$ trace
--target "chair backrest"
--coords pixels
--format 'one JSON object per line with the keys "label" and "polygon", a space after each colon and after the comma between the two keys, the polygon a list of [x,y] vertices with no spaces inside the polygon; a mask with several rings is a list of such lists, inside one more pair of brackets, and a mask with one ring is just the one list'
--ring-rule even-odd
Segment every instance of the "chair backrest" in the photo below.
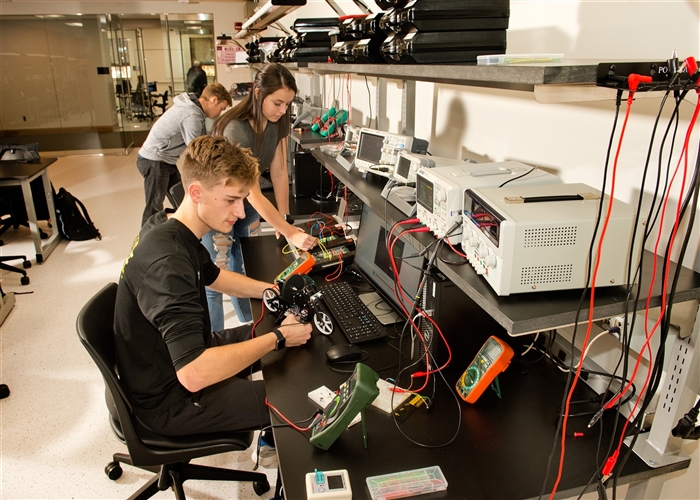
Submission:
{"label": "chair backrest", "polygon": [[168,103],[168,90],[167,90],[162,94],[161,99],[162,97],[162,102],[160,103],[154,100],[154,101],[152,105],[154,107],[161,108],[164,113]]}
{"label": "chair backrest", "polygon": [[167,195],[168,199],[174,208],[178,207],[184,198],[184,185],[180,182],[171,187]]}
{"label": "chair backrest", "polygon": [[101,290],[88,301],[79,313],[77,320],[77,331],[81,342],[88,352],[99,369],[103,377],[106,389],[105,394],[107,405],[113,420],[113,428],[115,423],[119,426],[114,429],[119,439],[126,443],[135,465],[144,460],[151,461],[150,453],[143,445],[134,428],[132,408],[124,391],[118,376],[114,343],[114,313],[118,284],[110,283]]}
{"label": "chair backrest", "polygon": [[102,374],[106,386],[105,397],[112,419],[112,427],[118,438],[126,444],[132,465],[137,466],[151,466],[191,460],[198,457],[248,448],[253,438],[253,431],[242,431],[204,435],[182,436],[172,438],[155,434],[139,426],[139,435],[136,430],[137,421],[118,375],[114,342],[114,331],[113,326],[118,285],[111,282],[90,299],[82,308],[77,319],[77,331],[81,342],[90,355]]}

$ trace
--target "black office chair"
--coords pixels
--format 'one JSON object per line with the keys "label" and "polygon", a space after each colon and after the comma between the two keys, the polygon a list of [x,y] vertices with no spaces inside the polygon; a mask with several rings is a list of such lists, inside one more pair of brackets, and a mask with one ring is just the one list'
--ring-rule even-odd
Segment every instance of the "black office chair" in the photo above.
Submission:
{"label": "black office chair", "polygon": [[168,104],[168,95],[169,91],[167,90],[160,96],[159,96],[162,100],[162,102],[157,102],[157,97],[152,103],[152,107],[155,108],[159,108],[163,111],[161,111],[161,115],[164,113]]}
{"label": "black office chair", "polygon": [[180,182],[171,187],[167,193],[167,197],[173,208],[177,208],[184,198],[184,185]]}
{"label": "black office chair", "polygon": [[132,116],[140,121],[144,119],[147,120],[153,117],[152,116],[151,103],[146,91],[142,88],[137,87],[137,90],[133,92],[131,98]]}
{"label": "black office chair", "polygon": [[[21,259],[23,267],[27,269],[31,267],[31,263],[24,255],[4,255],[0,257],[0,269],[11,272],[22,274],[19,282],[23,285],[27,285],[31,282],[25,270],[4,263],[6,262]],[[8,212],[12,210],[8,203],[0,202],[0,213],[5,213],[0,218],[0,235],[6,232],[10,227],[14,227],[15,223],[12,215]],[[0,240],[0,246],[4,246],[4,242]]]}
{"label": "black office chair", "polygon": [[128,454],[120,453],[113,454],[113,461],[104,469],[109,478],[116,481],[122,474],[121,462],[155,473],[154,477],[134,494],[131,499],[146,499],[167,488],[172,488],[178,500],[185,500],[183,484],[186,480],[197,479],[253,482],[253,490],[260,496],[271,489],[265,473],[225,469],[189,464],[191,459],[232,451],[246,450],[253,440],[253,432],[249,431],[203,434],[178,437],[161,436],[145,429],[134,416],[132,407],[119,379],[116,366],[113,324],[117,285],[111,282],[89,300],[78,314],[77,329],[80,340],[102,373],[106,388],[105,396],[110,414],[110,423],[117,438],[127,446]]}

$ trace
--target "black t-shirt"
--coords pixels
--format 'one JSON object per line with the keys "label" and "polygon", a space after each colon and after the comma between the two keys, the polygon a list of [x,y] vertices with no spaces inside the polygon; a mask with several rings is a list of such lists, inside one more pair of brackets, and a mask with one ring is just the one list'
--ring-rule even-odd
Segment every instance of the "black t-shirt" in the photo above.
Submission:
{"label": "black t-shirt", "polygon": [[216,280],[221,270],[212,262],[208,252],[192,232],[177,219],[168,219],[165,210],[151,217],[141,230],[123,267],[118,289],[115,314],[115,344],[119,373],[138,415],[151,416],[166,410],[189,393],[178,381],[176,371],[198,357],[210,343],[211,329],[205,287]]}

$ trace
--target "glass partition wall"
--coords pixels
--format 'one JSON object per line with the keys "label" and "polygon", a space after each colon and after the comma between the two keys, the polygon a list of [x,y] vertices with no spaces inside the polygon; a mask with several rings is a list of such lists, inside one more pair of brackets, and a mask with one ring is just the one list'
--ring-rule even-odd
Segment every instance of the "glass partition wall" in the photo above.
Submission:
{"label": "glass partition wall", "polygon": [[[172,104],[174,94],[185,91],[185,75],[195,57],[202,62],[210,82],[215,80],[213,21],[211,15],[170,15],[136,16],[107,14],[88,15],[0,16],[0,69],[2,73],[0,92],[0,142],[16,144],[38,143],[40,154],[54,156],[96,154],[128,154],[132,148],[141,145],[154,121]],[[207,55],[206,46],[211,46],[211,56]]]}

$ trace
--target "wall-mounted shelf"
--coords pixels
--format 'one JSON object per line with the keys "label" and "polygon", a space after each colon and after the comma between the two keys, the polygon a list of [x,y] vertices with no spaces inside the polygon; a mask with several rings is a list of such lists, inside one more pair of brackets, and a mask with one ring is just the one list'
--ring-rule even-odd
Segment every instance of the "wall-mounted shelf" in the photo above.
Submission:
{"label": "wall-mounted shelf", "polygon": [[487,65],[481,66],[474,64],[450,65],[401,65],[309,63],[308,68],[322,74],[337,73],[348,73],[394,79],[423,81],[452,84],[529,91],[534,91],[536,85],[568,84],[595,84],[598,60],[573,60],[560,62],[499,65]]}
{"label": "wall-mounted shelf", "polygon": [[[536,100],[541,103],[552,103],[612,100],[616,98],[616,90],[596,86],[596,77],[599,60],[569,60],[560,62],[480,66],[475,64],[449,65],[394,65],[372,64],[300,63],[284,63],[288,69],[314,73],[318,75],[331,74],[354,74],[379,78],[401,80],[411,82],[422,81],[485,88],[492,88],[533,92]],[[656,93],[645,92],[636,94],[638,98],[656,97]]]}

